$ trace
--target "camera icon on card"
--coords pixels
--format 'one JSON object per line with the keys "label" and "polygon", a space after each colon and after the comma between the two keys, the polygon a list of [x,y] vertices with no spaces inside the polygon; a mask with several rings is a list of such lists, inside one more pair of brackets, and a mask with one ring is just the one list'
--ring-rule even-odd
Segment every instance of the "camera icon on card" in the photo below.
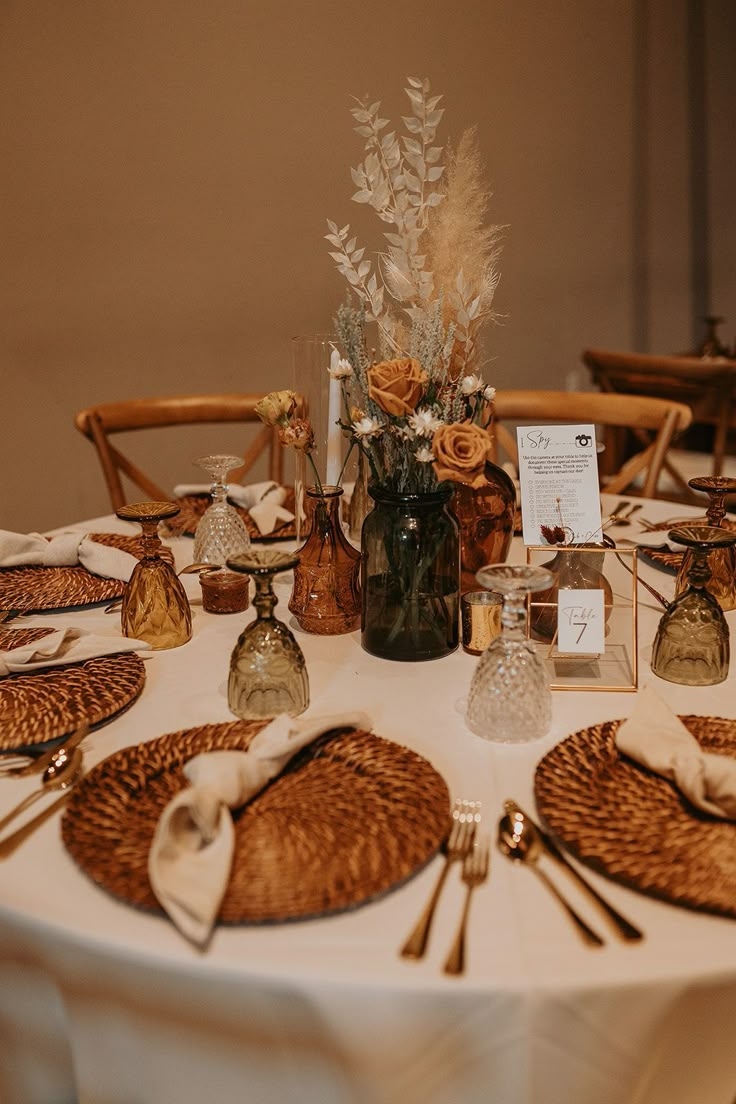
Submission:
{"label": "camera icon on card", "polygon": [[578,448],[589,448],[592,444],[592,436],[586,433],[582,433],[575,436],[575,443]]}

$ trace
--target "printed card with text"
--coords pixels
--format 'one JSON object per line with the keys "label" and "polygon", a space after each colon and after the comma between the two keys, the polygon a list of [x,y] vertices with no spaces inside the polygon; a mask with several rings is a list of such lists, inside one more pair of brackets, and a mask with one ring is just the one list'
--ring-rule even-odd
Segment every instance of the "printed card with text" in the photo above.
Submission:
{"label": "printed card with text", "polygon": [[591,425],[553,425],[549,426],[519,426],[517,432],[524,545],[536,545],[543,541],[542,526],[564,528],[566,543],[589,543],[601,540],[601,516],[595,427]]}

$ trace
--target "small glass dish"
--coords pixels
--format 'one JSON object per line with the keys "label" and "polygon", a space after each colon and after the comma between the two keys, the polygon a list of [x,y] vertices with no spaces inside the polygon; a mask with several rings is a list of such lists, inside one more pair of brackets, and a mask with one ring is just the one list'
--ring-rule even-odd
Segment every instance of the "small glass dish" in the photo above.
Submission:
{"label": "small glass dish", "polygon": [[208,612],[218,614],[227,614],[241,612],[247,609],[249,604],[249,577],[224,568],[223,569],[206,571],[198,575],[202,591],[202,599],[203,609]]}

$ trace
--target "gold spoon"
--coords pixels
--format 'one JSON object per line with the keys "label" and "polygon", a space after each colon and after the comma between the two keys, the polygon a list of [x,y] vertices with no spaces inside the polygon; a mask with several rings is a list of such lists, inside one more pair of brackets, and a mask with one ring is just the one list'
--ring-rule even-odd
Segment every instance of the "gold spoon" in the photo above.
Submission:
{"label": "gold spoon", "polygon": [[506,814],[500,819],[498,827],[498,845],[501,852],[513,861],[528,865],[563,907],[574,924],[586,944],[598,947],[604,945],[604,940],[580,917],[545,873],[538,865],[538,861],[542,846],[538,835],[531,827],[528,821],[521,817]]}
{"label": "gold spoon", "polygon": [[82,769],[83,754],[81,749],[77,746],[72,752],[70,756],[64,753],[64,749],[60,749],[57,758],[48,765],[42,776],[40,788],[32,792],[0,820],[0,831],[4,829],[13,819],[31,805],[47,791],[57,789],[66,789],[72,786],[80,777]]}

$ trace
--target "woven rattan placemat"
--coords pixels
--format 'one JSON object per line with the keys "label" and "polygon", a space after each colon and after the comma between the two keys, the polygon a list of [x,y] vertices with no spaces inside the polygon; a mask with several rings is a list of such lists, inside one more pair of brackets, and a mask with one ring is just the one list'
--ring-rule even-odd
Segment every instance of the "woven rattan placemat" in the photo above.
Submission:
{"label": "woven rattan placemat", "polygon": [[[357,906],[398,885],[419,870],[438,850],[448,830],[449,797],[445,781],[426,760],[410,750],[366,732],[348,732],[317,741],[296,756],[282,774],[240,811],[234,813],[236,843],[230,882],[219,913],[219,921],[232,924],[286,921],[325,915]],[[161,912],[146,875],[148,855],[156,824],[168,801],[186,784],[181,767],[196,753],[217,749],[245,749],[262,723],[238,721],[183,730],[116,753],[92,769],[73,791],[62,822],[62,838],[71,855],[92,880],[119,899],[142,909]]]}
{"label": "woven rattan placemat", "polygon": [[[642,545],[637,548],[639,557],[668,573],[678,574],[685,552],[667,550],[659,548],[654,548]],[[651,527],[648,532],[661,532],[665,534],[675,527],[675,523],[678,519],[672,519]],[[732,531],[736,530],[736,522],[726,518],[721,522],[721,527]],[[684,524],[693,519],[680,519]],[[663,543],[666,543],[666,536],[663,536]]]}
{"label": "woven rattan placemat", "polygon": [[[109,601],[123,594],[125,586],[123,582],[94,575],[80,565],[65,567],[24,566],[0,569],[0,609],[39,610],[69,608]],[[111,534],[90,534],[96,542],[121,549],[139,558],[142,554],[140,538]],[[161,556],[173,563],[173,557],[170,549],[162,548]]]}
{"label": "woven rattan placemat", "polygon": [[[211,496],[206,495],[190,495],[175,499],[180,507],[180,513],[166,524],[171,535],[193,536],[199,521],[211,503]],[[265,542],[294,539],[296,532],[294,520],[283,522],[277,525],[271,534],[262,534],[246,509],[232,503],[233,508],[244,521],[250,535],[254,541]],[[287,495],[283,506],[292,512],[294,511],[294,491],[287,488]]]}
{"label": "woven rattan placemat", "polygon": [[[145,681],[144,663],[136,654],[122,653],[86,660],[82,662],[25,673],[11,674],[0,680],[0,749],[6,751],[43,744],[65,736],[85,720],[93,727],[107,721],[131,704],[139,696]],[[50,630],[4,630],[0,646],[4,649],[29,643],[34,632],[43,637]]]}
{"label": "woven rattan placemat", "polygon": [[[736,917],[736,823],[711,817],[691,806],[673,784],[618,753],[613,740],[620,721],[610,721],[576,732],[552,749],[539,763],[534,781],[538,809],[554,834],[580,859],[613,878],[643,892],[680,905]],[[736,720],[698,716],[684,716],[680,718],[705,749],[736,758]]]}

